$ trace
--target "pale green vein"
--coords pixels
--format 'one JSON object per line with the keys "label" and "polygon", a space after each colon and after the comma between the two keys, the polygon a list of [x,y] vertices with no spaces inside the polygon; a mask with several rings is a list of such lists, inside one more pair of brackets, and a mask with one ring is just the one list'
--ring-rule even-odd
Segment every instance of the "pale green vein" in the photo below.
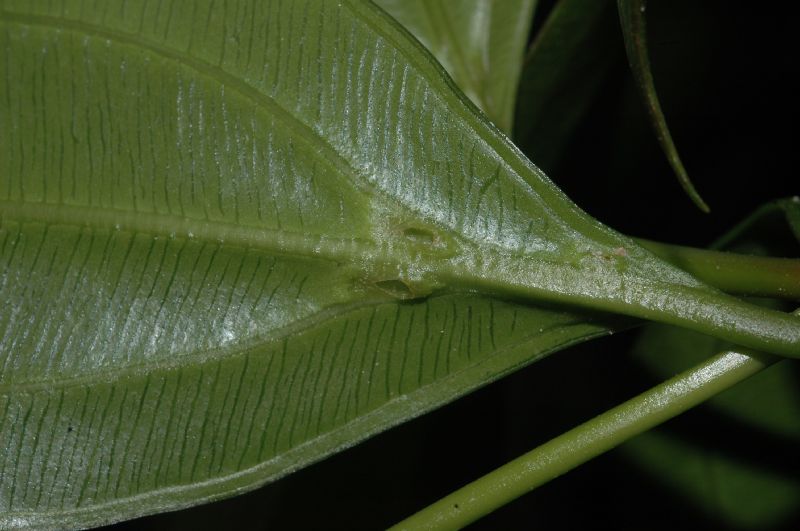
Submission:
{"label": "pale green vein", "polygon": [[[362,238],[335,238],[327,236],[250,226],[219,221],[191,219],[173,215],[83,206],[9,201],[0,201],[0,219],[5,223],[12,221],[42,223],[46,225],[66,225],[111,231],[150,234],[157,237],[194,239],[265,251],[282,255],[318,258],[336,262],[349,261],[356,257],[390,257],[388,246],[382,246]],[[396,261],[407,257],[395,256]]]}

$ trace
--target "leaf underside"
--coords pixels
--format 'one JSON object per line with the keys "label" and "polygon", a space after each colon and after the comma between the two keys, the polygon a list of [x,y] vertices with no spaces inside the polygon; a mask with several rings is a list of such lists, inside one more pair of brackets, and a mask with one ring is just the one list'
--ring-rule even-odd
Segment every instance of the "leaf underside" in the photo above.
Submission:
{"label": "leaf underside", "polygon": [[[742,337],[775,336],[747,307],[706,287],[584,215],[462,99],[440,67],[383,12],[368,3],[323,1],[261,2],[29,2],[0,2],[0,300],[5,302],[0,319],[0,526],[85,526],[193,504],[249,489],[446,401],[567,344],[608,332],[610,324],[581,313],[537,309],[516,301],[540,298],[675,320],[710,321],[730,307],[752,318]],[[778,347],[795,349],[792,327]],[[776,312],[772,327],[785,323]]]}
{"label": "leaf underside", "polygon": [[[76,4],[53,10],[20,3],[21,13],[6,3],[0,32],[3,142],[0,151],[0,292],[6,305],[0,316],[0,441],[0,526],[91,525],[193,504],[252,488],[418,414],[572,342],[607,333],[606,325],[582,314],[538,309],[474,294],[445,293],[418,300],[421,282],[399,282],[397,272],[347,268],[348,253],[370,251],[377,228],[411,246],[447,254],[444,238],[412,212],[380,204],[352,166],[292,111],[303,103],[330,106],[328,118],[345,145],[374,117],[369,107],[340,104],[395,79],[394,113],[403,110],[402,92],[432,99],[408,65],[375,70],[376,52],[359,43],[373,34],[354,14],[311,3],[319,19],[335,18],[327,72],[306,71],[313,63],[288,62],[298,29],[282,22],[308,15],[309,5],[285,4],[282,12],[214,11],[198,5],[119,4],[102,12]],[[307,76],[334,89],[328,101],[310,92],[303,101],[285,101]],[[235,37],[252,39],[246,51],[225,45]],[[432,128],[440,113],[405,126]],[[320,35],[307,61],[327,48]],[[192,12],[191,24],[179,25],[180,13]],[[388,65],[399,61],[396,51],[383,59]],[[247,81],[261,74],[266,84]]]}

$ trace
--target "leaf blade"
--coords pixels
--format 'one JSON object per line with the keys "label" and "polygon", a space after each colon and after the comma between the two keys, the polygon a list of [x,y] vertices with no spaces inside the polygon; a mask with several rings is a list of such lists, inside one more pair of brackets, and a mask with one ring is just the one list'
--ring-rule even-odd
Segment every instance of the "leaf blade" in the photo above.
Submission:
{"label": "leaf blade", "polygon": [[564,155],[564,150],[581,117],[588,109],[613,63],[613,2],[605,0],[587,3],[579,0],[560,0],[552,9],[527,52],[521,77],[515,120],[515,140],[530,159],[547,172],[551,172]]}
{"label": "leaf blade", "polygon": [[655,90],[655,86],[647,52],[645,21],[645,0],[617,0],[625,45],[630,64],[647,109],[658,140],[681,186],[692,201],[703,212],[710,212],[708,205],[702,198],[689,177],[681,160],[669,130]]}
{"label": "leaf blade", "polygon": [[[495,290],[653,318],[727,335],[748,346],[798,355],[793,320],[780,314],[756,315],[753,308],[703,286],[687,275],[655,259],[632,242],[593,221],[568,200],[500,134],[479,117],[452,91],[448,78],[397,28],[388,24],[384,14],[371,5],[347,4],[342,12],[322,2],[314,13],[344,16],[352,31],[364,31],[388,50],[384,56],[367,50],[347,74],[340,56],[327,49],[323,58],[334,83],[321,85],[317,73],[315,89],[328,90],[326,98],[353,97],[352,106],[331,107],[323,114],[320,107],[327,99],[310,99],[284,80],[271,87],[262,80],[233,83],[240,124],[254,92],[261,94],[268,131],[284,131],[287,152],[295,148],[290,139],[302,140],[307,146],[301,159],[307,166],[300,171],[291,165],[287,171],[298,178],[291,183],[303,207],[313,211],[313,177],[317,165],[343,176],[339,184],[351,180],[347,200],[355,202],[361,189],[369,200],[352,209],[370,222],[362,225],[373,240],[397,243],[359,251],[359,266],[373,277],[397,276],[416,293],[428,293],[443,281],[466,280],[474,288]],[[416,74],[403,73],[416,84],[423,105],[428,97],[431,114],[418,118],[408,107],[401,78],[387,107],[374,106],[359,94],[342,95],[352,74],[365,92],[378,81],[363,70],[368,57],[380,62],[383,82],[397,78],[399,59],[407,57]],[[273,226],[281,220],[238,220],[240,199],[251,219],[257,216],[262,203],[254,192],[241,196],[252,183],[218,178],[218,183],[208,182],[200,192],[228,196],[225,213],[221,204],[190,214]],[[678,298],[689,297],[695,306],[690,319],[680,308],[652,300],[631,301],[619,283],[605,285],[622,274],[639,293],[671,288]],[[443,254],[429,246],[425,252],[396,235],[395,223],[409,217],[419,219],[425,230],[446,244]],[[169,62],[174,48],[190,37],[175,33],[176,44],[159,44],[162,34],[155,37],[136,37],[154,42],[140,53],[161,55],[160,60]],[[175,175],[164,181],[165,193],[158,193],[159,208],[170,210],[170,187],[189,195],[190,175],[180,180]],[[60,25],[60,17],[5,14],[5,18],[25,27],[25,21],[52,30]],[[381,124],[405,116],[397,128],[402,138],[413,138],[418,127],[431,131],[420,143],[398,143]],[[217,144],[230,145],[230,133],[241,142],[243,131],[230,131],[224,105],[217,129],[222,135]],[[128,35],[120,29],[104,33],[95,24],[68,19],[66,25],[77,32]],[[439,162],[432,156],[438,146],[463,151],[468,160]],[[186,69],[206,71],[213,79],[223,74],[204,59],[186,59]],[[254,169],[241,156],[225,162],[249,175]],[[720,325],[720,306],[735,315],[736,325]],[[302,232],[303,212],[291,207],[295,232]],[[184,102],[179,77],[168,97]],[[279,67],[281,58],[278,45],[266,50]],[[272,153],[270,149],[244,142],[245,150]],[[355,42],[338,43],[347,58]],[[230,72],[239,72],[236,55],[230,54]],[[191,129],[192,120],[178,121],[178,143],[182,126]],[[329,209],[346,200],[334,192]],[[294,84],[310,72],[294,71]],[[534,271],[518,267],[521,261],[535,265]],[[269,185],[278,189],[286,184],[273,180]],[[183,163],[178,156],[172,164],[180,169]],[[441,178],[441,174],[460,176],[456,179]],[[315,131],[327,131],[324,141]],[[207,161],[212,170],[219,160]],[[106,145],[102,135],[94,143]],[[106,191],[113,203],[113,188]]]}

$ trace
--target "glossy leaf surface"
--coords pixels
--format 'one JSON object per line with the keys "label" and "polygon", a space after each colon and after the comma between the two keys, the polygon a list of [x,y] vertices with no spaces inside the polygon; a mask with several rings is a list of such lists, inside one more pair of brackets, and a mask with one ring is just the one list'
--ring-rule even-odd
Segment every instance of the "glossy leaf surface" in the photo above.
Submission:
{"label": "glossy leaf surface", "polygon": [[536,0],[376,0],[378,4],[396,19],[427,47],[452,77],[454,81],[464,92],[501,130],[511,133],[518,82]]}
{"label": "glossy leaf surface", "polygon": [[[590,316],[532,308],[471,295],[447,295],[412,304],[386,301],[386,291],[402,298],[411,294],[402,282],[378,281],[380,295],[352,305],[315,304],[318,299],[333,300],[325,263],[282,256],[194,233],[182,219],[157,216],[153,203],[142,217],[151,230],[123,230],[124,209],[62,209],[56,222],[20,224],[9,215],[13,205],[8,200],[3,211],[4,271],[17,277],[3,285],[21,304],[4,315],[4,440],[11,441],[3,460],[3,523],[14,526],[99,523],[200,502],[252,486],[285,473],[452,398],[568,343],[606,333],[607,327]],[[219,164],[221,138],[200,138],[205,122],[186,125],[188,144],[181,144],[180,132],[147,131],[143,123],[161,127],[179,120],[180,105],[168,116],[159,116],[160,104],[136,109],[146,115],[129,124],[140,149],[143,134],[151,154],[138,164],[181,164],[182,155],[191,159],[191,176],[198,164],[193,153],[167,153],[153,135],[168,134],[168,146],[209,151]],[[81,168],[92,171],[91,152],[75,150],[71,156],[73,186],[77,186],[78,156],[84,155]],[[280,227],[281,207],[291,212],[285,224],[298,223],[291,204],[269,204],[275,225]],[[413,226],[398,228],[411,240],[425,244],[431,233]],[[242,168],[243,154],[228,153],[226,178]],[[67,20],[31,19],[29,26],[74,26]],[[72,127],[89,126],[88,113],[112,110],[83,101],[86,121]],[[168,103],[175,106],[185,89],[178,78]],[[11,105],[2,116],[16,126],[29,115],[13,116]],[[42,188],[63,178],[64,160],[57,179],[43,175]],[[114,167],[99,170],[98,182],[108,181]],[[46,268],[36,258],[42,250],[52,255]],[[33,127],[29,140],[39,142],[44,132]],[[33,330],[22,331],[14,326],[33,319]],[[105,148],[102,129],[97,137],[86,136]],[[42,282],[40,289],[28,291],[29,282]],[[91,179],[81,190],[91,197]],[[155,182],[150,184],[150,199],[156,199]],[[74,202],[59,196],[56,205]],[[232,196],[219,189],[218,200]],[[224,138],[239,145],[242,137]],[[102,160],[117,163],[113,153]]]}
{"label": "glossy leaf surface", "polygon": [[584,215],[461,98],[437,64],[379,9],[361,2],[106,2],[100,9],[88,2],[3,2],[0,15],[0,222],[0,297],[7,303],[0,315],[0,441],[0,508],[3,525],[87,525],[195,503],[254,487],[445,401],[566,344],[607,331],[607,326],[581,314],[537,310],[506,299],[564,302],[679,322],[794,354],[798,348],[794,324],[777,312],[767,314],[704,286]]}

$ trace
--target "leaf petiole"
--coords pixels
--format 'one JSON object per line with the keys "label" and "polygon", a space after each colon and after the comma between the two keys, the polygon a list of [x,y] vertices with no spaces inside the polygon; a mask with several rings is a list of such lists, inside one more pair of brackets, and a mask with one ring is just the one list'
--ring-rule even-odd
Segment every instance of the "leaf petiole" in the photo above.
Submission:
{"label": "leaf petiole", "polygon": [[669,244],[642,239],[636,239],[637,243],[661,258],[685,270],[704,282],[728,293],[737,295],[766,297],[797,300],[800,296],[800,260],[796,259],[758,256],[703,249]]}

